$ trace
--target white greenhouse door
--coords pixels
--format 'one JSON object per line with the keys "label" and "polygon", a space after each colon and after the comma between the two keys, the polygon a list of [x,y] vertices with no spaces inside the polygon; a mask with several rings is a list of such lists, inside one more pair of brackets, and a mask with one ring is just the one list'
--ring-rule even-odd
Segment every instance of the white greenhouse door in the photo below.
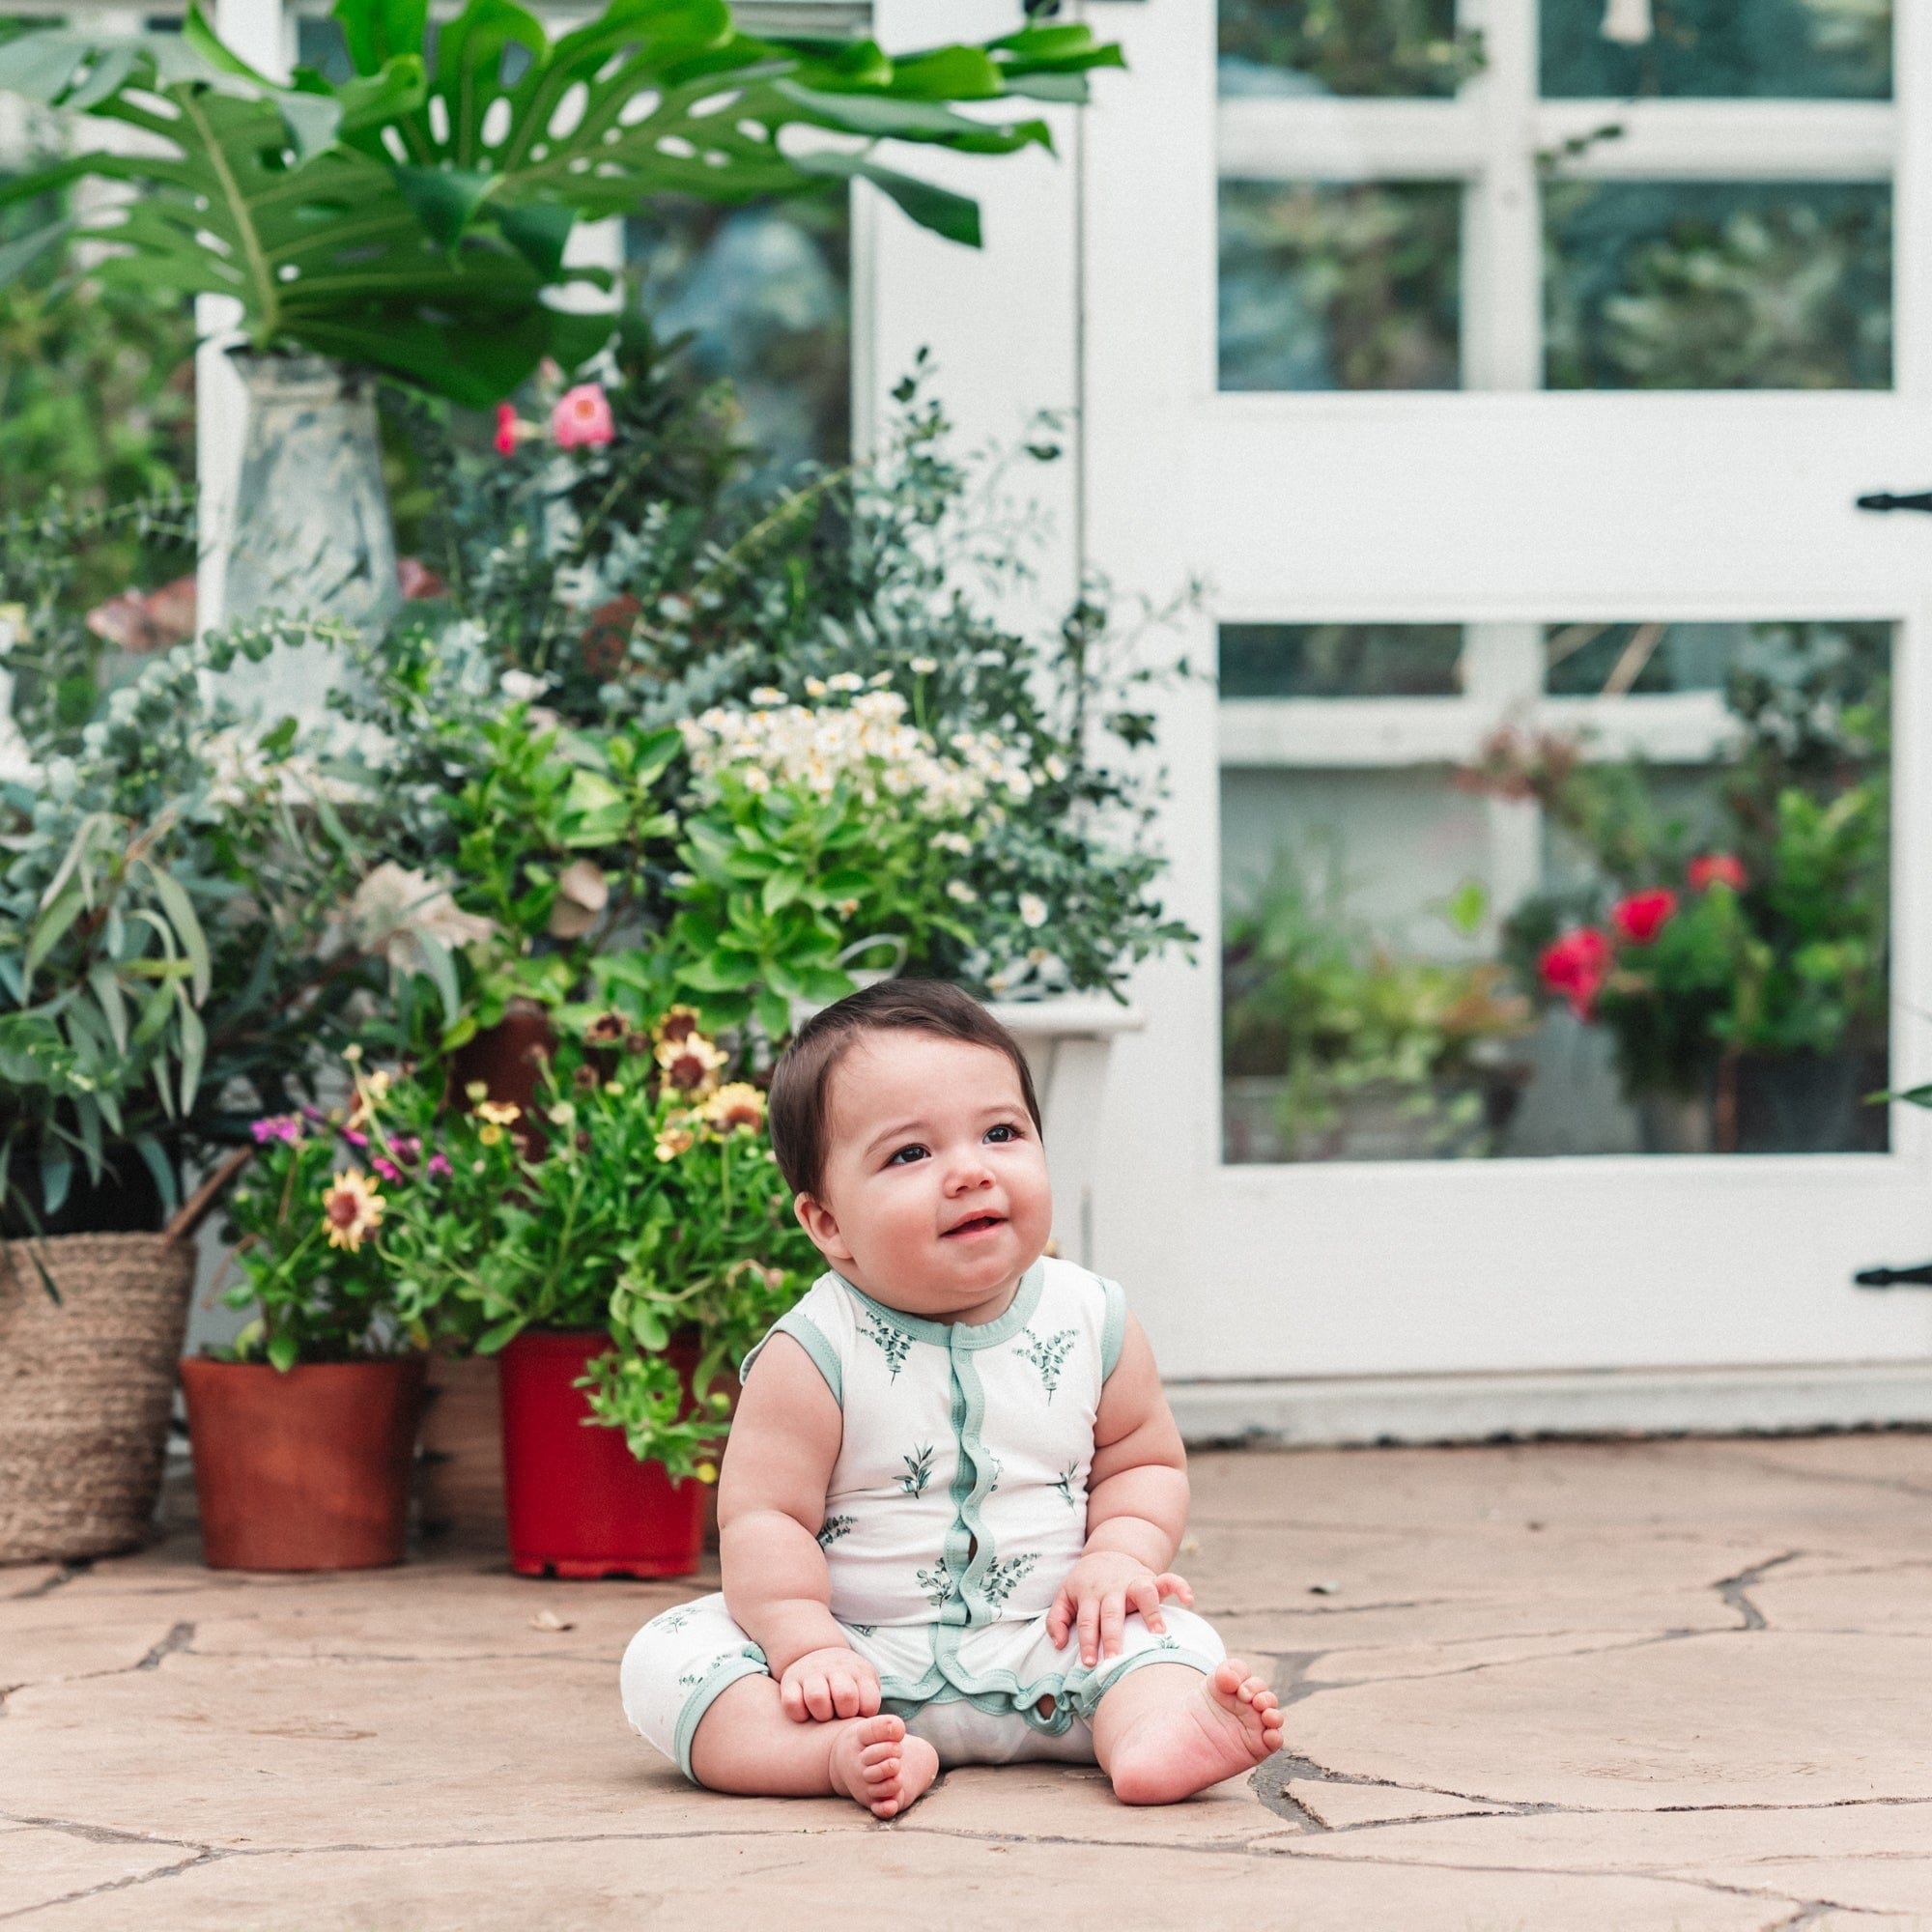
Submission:
{"label": "white greenhouse door", "polygon": [[[1117,1050],[1097,1206],[1098,1265],[1126,1282],[1170,1378],[1200,1380],[1661,1366],[1901,1362],[1932,1354],[1932,1295],[1856,1290],[1855,1268],[1932,1254],[1932,1118],[1892,1107],[1887,1151],[1726,1153],[1547,1152],[1541,1158],[1226,1159],[1218,958],[1234,813],[1276,810],[1305,833],[1330,808],[1362,813],[1384,895],[1472,872],[1498,912],[1536,881],[1544,838],[1533,808],[1471,797],[1448,781],[1498,724],[1592,726],[1605,743],[1688,769],[1716,758],[1727,725],[1717,692],[1632,690],[1663,626],[1892,626],[1891,1070],[1901,1082],[1932,1077],[1932,519],[1858,511],[1861,494],[1932,486],[1932,9],[1900,7],[1891,99],[1539,99],[1537,16],[1602,19],[1605,0],[1464,0],[1460,25],[1483,30],[1487,70],[1438,99],[1341,99],[1218,82],[1212,0],[1091,6],[1095,29],[1125,43],[1131,74],[1103,80],[1083,135],[1085,468],[1087,559],[1122,587],[1163,602],[1193,577],[1209,586],[1183,640],[1196,666],[1211,667],[1230,627],[1455,627],[1458,682],[1440,694],[1221,696],[1206,678],[1172,689],[1164,707],[1173,906],[1203,935],[1197,960],[1167,959],[1138,981],[1148,1031]],[[1582,182],[1867,185],[1893,208],[1889,387],[1545,392],[1539,160],[1582,136],[1557,174]],[[1321,194],[1361,184],[1450,185],[1456,332],[1437,390],[1270,392],[1266,359],[1230,371],[1232,318],[1217,326],[1217,229],[1249,206],[1229,185],[1308,185],[1296,220],[1321,215]],[[1577,640],[1606,638],[1616,659],[1589,694],[1568,697],[1543,675]]]}

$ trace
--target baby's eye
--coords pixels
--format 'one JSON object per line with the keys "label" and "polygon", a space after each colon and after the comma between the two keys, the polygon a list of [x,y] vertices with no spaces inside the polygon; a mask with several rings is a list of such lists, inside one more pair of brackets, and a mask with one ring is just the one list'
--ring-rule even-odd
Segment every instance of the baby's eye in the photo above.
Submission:
{"label": "baby's eye", "polygon": [[989,1129],[985,1137],[989,1141],[1001,1143],[1016,1140],[1020,1137],[1019,1129],[1013,1123],[998,1123]]}
{"label": "baby's eye", "polygon": [[908,1164],[912,1161],[925,1157],[927,1151],[920,1144],[909,1144],[893,1152],[886,1165]]}

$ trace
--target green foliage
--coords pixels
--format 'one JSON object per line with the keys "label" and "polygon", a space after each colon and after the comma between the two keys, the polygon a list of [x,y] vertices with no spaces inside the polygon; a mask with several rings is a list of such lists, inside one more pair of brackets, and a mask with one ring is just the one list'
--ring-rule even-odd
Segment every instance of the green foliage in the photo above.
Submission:
{"label": "green foliage", "polygon": [[330,924],[364,862],[334,806],[332,781],[290,720],[270,729],[244,724],[212,688],[211,674],[307,637],[306,628],[249,626],[168,654],[112,696],[72,754],[48,754],[33,781],[0,787],[0,1221],[14,1232],[55,1216],[78,1169],[94,1183],[139,1158],[166,1205],[181,1157],[239,1134],[231,1087],[271,1109],[305,1080],[310,1045],[367,977],[363,956],[330,938]]}
{"label": "green foliage", "polygon": [[365,1359],[430,1346],[443,1321],[427,1286],[475,1264],[493,1201],[514,1178],[514,1145],[465,1143],[463,1166],[454,1168],[440,1146],[442,1081],[438,1072],[365,1069],[358,1055],[346,1062],[350,1101],[327,1112],[313,1106],[253,1123],[257,1156],[228,1199],[228,1237],[241,1279],[224,1293],[229,1307],[255,1311],[228,1352],[232,1359],[269,1362],[281,1371],[302,1363]]}
{"label": "green foliage", "polygon": [[77,751],[82,728],[98,708],[110,669],[110,652],[86,620],[86,611],[97,591],[127,582],[109,575],[123,558],[148,561],[151,576],[192,567],[195,524],[191,507],[179,497],[165,497],[97,508],[77,503],[57,488],[44,492],[34,505],[0,518],[0,661],[12,681],[11,710],[14,724],[40,755]]}
{"label": "green foliage", "polygon": [[[1284,850],[1249,906],[1230,911],[1223,927],[1224,1069],[1230,1076],[1284,1079],[1277,1124],[1292,1147],[1310,1148],[1337,1125],[1350,1097],[1371,1093],[1392,1097],[1420,1122],[1437,1122],[1446,1133],[1469,1129],[1481,1117],[1480,1084],[1497,1047],[1526,1031],[1528,1005],[1507,991],[1505,970],[1490,962],[1463,964],[1395,957],[1349,914],[1339,884],[1314,884],[1309,869]],[[1471,901],[1451,908],[1466,917]]]}
{"label": "green foliage", "polygon": [[[1320,83],[1323,91],[1350,98],[1449,95],[1485,65],[1481,33],[1456,29],[1454,0],[1223,0],[1217,14],[1224,92],[1237,91],[1228,84],[1227,63],[1293,72]],[[1265,91],[1259,78],[1238,91]]]}
{"label": "green foliage", "polygon": [[[554,43],[537,17],[506,0],[475,0],[432,33],[425,0],[340,0],[336,11],[355,72],[340,85],[305,68],[284,88],[258,74],[220,42],[193,4],[183,35],[110,36],[58,26],[0,40],[0,86],[48,107],[110,119],[153,136],[157,153],[87,153],[14,183],[0,200],[30,198],[86,175],[144,189],[131,205],[89,224],[63,220],[0,251],[0,284],[78,236],[124,247],[97,270],[103,283],[234,296],[255,349],[298,346],[392,374],[430,391],[479,405],[509,394],[547,355],[573,368],[610,337],[611,322],[546,303],[543,293],[603,278],[562,265],[576,220],[635,212],[662,191],[730,203],[869,179],[923,226],[977,244],[977,205],[874,159],[881,138],[989,155],[1050,142],[1044,122],[972,119],[948,103],[1013,99],[1084,99],[1088,70],[1120,61],[1080,26],[1031,25],[995,41],[888,59],[871,41],[758,40],[737,33],[724,0],[614,0],[603,14]],[[802,126],[846,137],[846,144],[788,152],[781,138]]]}

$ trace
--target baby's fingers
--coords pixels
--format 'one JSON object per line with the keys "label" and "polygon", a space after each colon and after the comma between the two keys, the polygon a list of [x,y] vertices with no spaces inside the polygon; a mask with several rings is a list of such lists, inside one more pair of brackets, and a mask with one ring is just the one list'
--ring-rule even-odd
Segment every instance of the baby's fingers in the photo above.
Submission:
{"label": "baby's fingers", "polygon": [[1154,1579],[1154,1587],[1162,1599],[1172,1598],[1185,1606],[1191,1606],[1194,1601],[1194,1593],[1184,1578],[1173,1573],[1164,1573]]}
{"label": "baby's fingers", "polygon": [[781,1707],[787,1718],[798,1722],[808,1721],[809,1717],[800,1681],[794,1676],[788,1676],[781,1681],[780,1688]]}
{"label": "baby's fingers", "polygon": [[1130,1586],[1127,1593],[1135,1608],[1141,1615],[1148,1629],[1155,1634],[1165,1634],[1166,1626],[1161,1608],[1160,1592],[1157,1580],[1150,1577],[1140,1579]]}
{"label": "baby's fingers", "polygon": [[834,1706],[837,1716],[843,1718],[870,1715],[863,1709],[865,1686],[854,1673],[841,1673],[831,1686]]}
{"label": "baby's fingers", "polygon": [[1091,1667],[1098,1659],[1098,1634],[1102,1599],[1097,1595],[1088,1595],[1081,1601],[1078,1610],[1078,1623],[1081,1662]]}
{"label": "baby's fingers", "polygon": [[1109,1590],[1102,1602],[1100,1627],[1102,1653],[1107,1658],[1118,1657],[1122,1651],[1123,1627],[1126,1610],[1126,1598],[1124,1590],[1117,1591]]}
{"label": "baby's fingers", "polygon": [[1050,1640],[1056,1649],[1065,1647],[1072,1624],[1073,1605],[1068,1592],[1064,1584],[1057,1593],[1048,1611],[1046,1628]]}
{"label": "baby's fingers", "polygon": [[803,1681],[804,1696],[807,1708],[812,1717],[822,1721],[830,1719],[837,1714],[831,1686],[823,1672],[813,1672]]}

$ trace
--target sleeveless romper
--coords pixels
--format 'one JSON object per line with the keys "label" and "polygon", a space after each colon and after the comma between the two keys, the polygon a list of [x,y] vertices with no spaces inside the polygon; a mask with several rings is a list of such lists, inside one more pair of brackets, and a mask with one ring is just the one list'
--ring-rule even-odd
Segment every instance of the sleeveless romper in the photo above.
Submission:
{"label": "sleeveless romper", "polygon": [[[835,1272],[826,1274],[774,1327],[804,1347],[843,1410],[843,1434],[817,1536],[828,1562],[831,1611],[852,1647],[879,1670],[883,1710],[898,1715],[950,1764],[1054,1757],[1092,1762],[1091,1716],[1101,1695],[1127,1671],[1149,1662],[1181,1662],[1208,1672],[1226,1654],[1209,1624],[1176,1605],[1163,1605],[1164,1636],[1128,1615],[1120,1656],[1083,1667],[1076,1635],[1060,1651],[1045,1634],[1046,1610],[1084,1547],[1095,1413],[1123,1339],[1126,1308],[1120,1287],[1063,1260],[1044,1258],[1026,1273],[1006,1314],[978,1327],[932,1321],[879,1304]],[[691,1776],[691,1741],[708,1706],[734,1680],[766,1669],[764,1654],[734,1622],[718,1593],[660,1614],[635,1635],[622,1662],[622,1697],[631,1724]],[[743,1365],[753,1374],[762,1341]]]}

